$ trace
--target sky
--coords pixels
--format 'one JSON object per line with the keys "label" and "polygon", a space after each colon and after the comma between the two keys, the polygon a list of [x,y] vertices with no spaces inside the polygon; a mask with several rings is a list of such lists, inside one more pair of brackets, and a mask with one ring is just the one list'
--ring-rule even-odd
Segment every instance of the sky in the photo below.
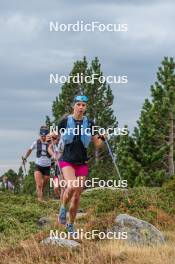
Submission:
{"label": "sky", "polygon": [[[140,111],[145,99],[150,97],[150,85],[156,81],[156,73],[164,56],[174,56],[175,36],[174,32],[175,18],[174,14],[175,6],[175,1],[151,0],[153,1],[132,0],[119,1],[113,0],[103,1],[82,1],[36,0],[26,1],[22,0],[16,1],[0,0],[0,119],[0,175],[11,168],[18,172],[21,157],[32,143],[38,136],[39,127],[44,123],[46,114],[50,116],[53,101],[60,91],[61,84],[53,85],[49,84],[49,74],[53,72],[67,76],[72,69],[74,61],[82,59],[85,55],[89,63],[95,56],[99,58],[104,75],[127,75],[128,83],[124,85],[111,84],[114,97],[114,103],[112,107],[121,127],[127,123],[131,132],[138,119]],[[49,32],[49,21],[57,21],[66,24],[81,21],[88,23],[95,21],[105,24],[128,24],[128,32]],[[34,153],[30,160],[35,158]]]}

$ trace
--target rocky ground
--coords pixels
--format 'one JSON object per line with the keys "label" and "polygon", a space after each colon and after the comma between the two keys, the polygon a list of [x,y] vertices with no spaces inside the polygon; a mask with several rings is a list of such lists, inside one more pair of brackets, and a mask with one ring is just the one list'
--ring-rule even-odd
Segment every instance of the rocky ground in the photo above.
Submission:
{"label": "rocky ground", "polygon": [[[12,194],[0,193],[0,263],[22,263],[24,264],[35,263],[39,264],[54,263],[88,263],[114,263],[141,264],[174,263],[175,255],[175,194],[172,186],[167,186],[163,188],[137,188],[127,191],[132,204],[129,204],[122,191],[116,190],[94,190],[83,194],[81,200],[80,210],[76,224],[76,229],[83,229],[83,232],[88,232],[94,230],[98,230],[105,233],[110,230],[114,230],[114,227],[120,228],[120,231],[128,231],[129,237],[132,243],[133,237],[139,238],[133,244],[126,240],[117,240],[101,239],[96,238],[92,240],[82,239],[76,239],[77,246],[64,245],[45,243],[40,243],[44,240],[49,237],[50,230],[65,231],[65,228],[57,225],[56,220],[56,216],[58,212],[59,203],[54,200],[49,200],[43,204],[38,203],[33,197],[25,196],[17,196]],[[151,244],[147,241],[155,241],[160,240],[156,243]],[[117,222],[117,216],[119,217]]]}

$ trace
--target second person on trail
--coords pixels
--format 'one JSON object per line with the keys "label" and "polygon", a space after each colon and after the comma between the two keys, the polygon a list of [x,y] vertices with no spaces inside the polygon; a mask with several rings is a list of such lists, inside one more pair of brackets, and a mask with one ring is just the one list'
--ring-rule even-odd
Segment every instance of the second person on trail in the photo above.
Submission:
{"label": "second person on trail", "polygon": [[[70,201],[69,212],[69,221],[67,225],[67,229],[69,233],[73,234],[75,231],[74,227],[74,223],[76,216],[77,210],[79,206],[80,196],[83,191],[85,181],[88,175],[88,162],[87,149],[91,141],[94,143],[97,148],[103,146],[104,137],[99,137],[99,135],[93,135],[92,131],[93,123],[84,115],[87,109],[87,104],[88,100],[87,96],[79,95],[75,96],[73,104],[73,114],[69,115],[60,122],[58,126],[58,129],[62,137],[64,144],[64,151],[62,156],[59,162],[59,166],[61,167],[64,179],[67,183],[67,187],[64,192],[62,204],[60,208],[58,220],[59,224],[66,224],[66,214],[68,210],[68,204]],[[79,132],[75,133],[75,127]]]}
{"label": "second person on trail", "polygon": [[35,164],[36,164],[34,175],[35,179],[37,194],[38,201],[43,201],[43,195],[44,189],[46,186],[48,182],[50,177],[51,161],[51,157],[48,151],[48,149],[50,142],[50,137],[48,136],[49,132],[48,128],[46,126],[42,126],[40,129],[40,136],[38,140],[34,141],[24,157],[23,158],[23,163],[25,163],[32,152],[34,150],[36,150],[36,160]]}

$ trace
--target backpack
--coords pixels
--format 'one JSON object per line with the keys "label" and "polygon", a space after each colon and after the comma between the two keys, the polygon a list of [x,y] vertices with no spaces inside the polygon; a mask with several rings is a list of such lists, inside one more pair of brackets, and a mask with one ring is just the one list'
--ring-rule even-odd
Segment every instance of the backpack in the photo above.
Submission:
{"label": "backpack", "polygon": [[[75,122],[72,116],[73,115],[69,115],[67,121],[66,133],[65,134],[61,136],[65,145],[68,144],[72,143],[75,135],[74,135],[73,131],[69,131],[69,134],[68,131],[69,128],[74,129],[75,127]],[[91,137],[92,137],[90,133],[90,135],[84,132],[84,133],[85,134],[81,135],[81,140],[85,148],[87,148],[91,141]],[[89,125],[89,121],[87,117],[85,115],[83,118],[83,122],[82,127],[83,125],[83,131],[84,131],[88,128],[90,128]]]}
{"label": "backpack", "polygon": [[[37,147],[36,154],[37,158],[40,158],[42,156],[47,156],[49,159],[51,157],[48,151],[48,145],[50,144],[46,143],[46,144],[41,142],[41,141],[39,138],[37,141]],[[42,150],[42,144],[45,144],[46,146],[46,150]],[[45,152],[45,154],[42,154],[42,152]]]}

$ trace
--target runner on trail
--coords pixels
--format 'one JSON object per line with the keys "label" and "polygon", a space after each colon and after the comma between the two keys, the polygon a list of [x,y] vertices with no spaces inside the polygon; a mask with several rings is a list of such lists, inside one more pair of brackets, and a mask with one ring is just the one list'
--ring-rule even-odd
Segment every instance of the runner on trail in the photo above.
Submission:
{"label": "runner on trail", "polygon": [[9,181],[8,176],[4,175],[3,178],[3,185],[4,189],[10,191],[10,192],[14,191],[14,186],[10,180]]}
{"label": "runner on trail", "polygon": [[[91,141],[95,144],[96,148],[99,148],[103,146],[104,136],[92,135],[92,126],[95,124],[84,115],[87,109],[88,97],[84,95],[78,95],[74,97],[73,108],[73,114],[69,115],[60,122],[58,126],[58,129],[64,142],[64,151],[62,156],[59,162],[59,165],[62,171],[64,179],[67,183],[67,187],[64,192],[62,204],[60,208],[58,219],[58,223],[66,225],[66,214],[68,210],[68,204],[70,201],[69,212],[69,221],[67,224],[67,229],[70,234],[75,233],[74,224],[78,207],[79,206],[80,196],[83,191],[86,178],[88,175],[88,164],[87,149]],[[77,136],[74,132],[76,127],[77,129],[84,128]],[[76,180],[78,184],[74,184]]]}
{"label": "runner on trail", "polygon": [[36,186],[37,195],[38,201],[43,201],[43,195],[44,189],[46,186],[50,177],[51,161],[51,157],[48,151],[48,149],[50,142],[49,129],[45,126],[41,126],[40,131],[40,136],[38,140],[34,141],[30,148],[28,150],[26,154],[22,159],[24,164],[26,163],[28,157],[29,157],[33,150],[36,150],[36,159],[35,163],[36,165],[34,174]]}

